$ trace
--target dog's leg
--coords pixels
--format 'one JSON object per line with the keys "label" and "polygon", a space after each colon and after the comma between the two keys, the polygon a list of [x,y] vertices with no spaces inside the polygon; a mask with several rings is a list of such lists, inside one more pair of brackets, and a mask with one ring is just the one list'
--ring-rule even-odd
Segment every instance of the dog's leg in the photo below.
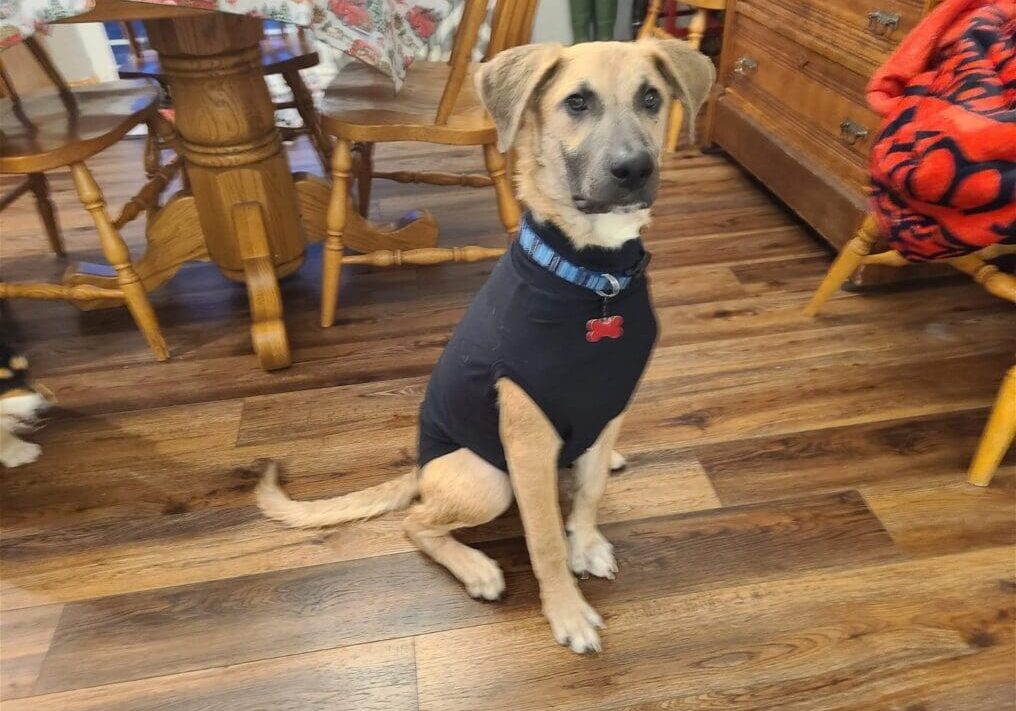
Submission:
{"label": "dog's leg", "polygon": [[0,423],[0,464],[9,469],[34,462],[41,456],[41,447],[36,444],[22,440],[5,426]]}
{"label": "dog's leg", "polygon": [[596,521],[598,505],[603,494],[613,458],[616,454],[613,449],[619,432],[622,416],[618,416],[607,425],[592,447],[577,460],[574,468],[575,492],[572,509],[566,526],[569,536],[569,563],[573,572],[582,576],[592,575],[612,579],[617,571],[617,567],[612,546],[597,528]]}
{"label": "dog's leg", "polygon": [[471,597],[489,600],[499,599],[504,590],[504,580],[502,572],[496,563],[484,554],[457,541],[449,534],[454,529],[479,525],[497,517],[509,507],[512,501],[512,489],[507,475],[467,449],[461,449],[427,463],[420,474],[420,503],[412,508],[404,523],[404,529],[414,543],[437,562],[444,566],[464,584]]}
{"label": "dog's leg", "polygon": [[568,566],[568,551],[558,497],[557,467],[561,441],[553,425],[518,384],[503,378],[498,383],[501,440],[505,449],[510,476],[525,530],[526,541],[534,571],[539,583],[543,611],[551,626],[555,639],[578,653],[600,651],[600,641],[596,628],[603,625],[602,619],[584,599]]}

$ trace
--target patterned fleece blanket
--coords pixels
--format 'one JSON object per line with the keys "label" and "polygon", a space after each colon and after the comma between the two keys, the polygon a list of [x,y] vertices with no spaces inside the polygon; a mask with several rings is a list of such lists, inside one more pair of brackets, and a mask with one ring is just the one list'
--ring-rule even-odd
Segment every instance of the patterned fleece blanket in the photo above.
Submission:
{"label": "patterned fleece blanket", "polygon": [[960,256],[996,243],[1016,241],[1016,0],[945,0],[914,29],[873,77],[866,92],[870,106],[885,118],[870,154],[873,212],[891,247],[913,262]]}

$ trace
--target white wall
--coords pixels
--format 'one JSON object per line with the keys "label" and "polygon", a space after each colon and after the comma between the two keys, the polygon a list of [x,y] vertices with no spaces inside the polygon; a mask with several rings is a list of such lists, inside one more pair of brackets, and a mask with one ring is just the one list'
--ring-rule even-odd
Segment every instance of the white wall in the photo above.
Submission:
{"label": "white wall", "polygon": [[117,69],[107,36],[101,23],[80,23],[76,24],[56,24],[51,26],[49,36],[44,36],[43,43],[47,51],[66,81],[72,84],[108,81],[117,79]]}
{"label": "white wall", "polygon": [[572,34],[570,22],[570,14],[567,0],[540,0],[538,6],[533,28],[532,37],[532,42],[556,42],[569,45],[572,41]]}

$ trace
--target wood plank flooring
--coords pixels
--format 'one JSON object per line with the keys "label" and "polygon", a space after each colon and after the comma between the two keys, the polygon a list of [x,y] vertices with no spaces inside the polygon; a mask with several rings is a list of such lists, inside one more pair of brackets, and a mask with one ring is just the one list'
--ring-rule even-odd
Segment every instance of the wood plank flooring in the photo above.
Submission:
{"label": "wood plank flooring", "polygon": [[[1016,311],[963,279],[836,296],[816,320],[799,315],[832,256],[817,239],[724,157],[684,151],[667,160],[656,220],[647,237],[662,338],[619,441],[630,465],[609,480],[601,518],[622,565],[617,581],[582,580],[582,589],[607,620],[602,655],[582,659],[555,645],[543,619],[516,512],[462,535],[504,566],[509,592],[498,604],[474,603],[444,571],[417,553],[401,534],[399,514],[335,529],[295,532],[261,518],[253,505],[254,463],[265,456],[281,460],[293,496],[330,496],[377,483],[413,466],[417,407],[432,366],[490,264],[349,273],[335,329],[317,328],[319,248],[282,288],[295,365],[278,373],[262,373],[249,350],[246,294],[208,265],[192,265],[152,296],[174,360],[155,364],[124,310],[81,313],[63,303],[6,303],[7,327],[26,345],[37,376],[57,393],[61,406],[34,438],[45,450],[39,463],[0,473],[0,697],[4,711],[250,711],[256,709],[307,711],[545,711],[1016,711],[1016,453],[1009,453],[990,489],[968,487],[963,474],[1016,343]],[[492,193],[459,188],[420,188],[377,182],[371,209],[386,220],[423,205],[436,213],[445,244],[502,242]],[[0,268],[6,279],[58,278],[66,264],[50,256],[30,199],[0,215]],[[121,202],[141,181],[141,143],[127,140],[91,164],[112,205]],[[479,152],[408,145],[378,151],[378,163],[390,169],[481,169]],[[67,173],[50,177],[72,259],[100,258],[88,217],[77,205]],[[320,171],[306,145],[290,151],[294,169]],[[143,247],[139,224],[126,233],[134,250]],[[568,500],[570,473],[562,473],[562,498]]]}

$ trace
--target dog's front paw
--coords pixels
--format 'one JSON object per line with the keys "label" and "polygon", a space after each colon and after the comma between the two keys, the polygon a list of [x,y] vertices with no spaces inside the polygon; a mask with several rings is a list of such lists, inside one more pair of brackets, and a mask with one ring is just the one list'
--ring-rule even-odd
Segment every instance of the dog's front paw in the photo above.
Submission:
{"label": "dog's front paw", "polygon": [[576,588],[574,593],[555,597],[544,601],[543,612],[550,624],[555,639],[559,644],[569,647],[574,653],[583,654],[601,651],[601,643],[597,629],[604,626],[602,618],[585,600]]}
{"label": "dog's front paw", "polygon": [[572,571],[577,575],[584,577],[591,575],[603,578],[613,579],[618,569],[612,545],[596,528],[586,531],[574,531],[569,536],[569,564]]}
{"label": "dog's front paw", "polygon": [[14,438],[4,438],[2,449],[0,449],[0,462],[4,467],[12,468],[31,463],[36,461],[41,454],[42,450],[41,446],[33,443]]}

